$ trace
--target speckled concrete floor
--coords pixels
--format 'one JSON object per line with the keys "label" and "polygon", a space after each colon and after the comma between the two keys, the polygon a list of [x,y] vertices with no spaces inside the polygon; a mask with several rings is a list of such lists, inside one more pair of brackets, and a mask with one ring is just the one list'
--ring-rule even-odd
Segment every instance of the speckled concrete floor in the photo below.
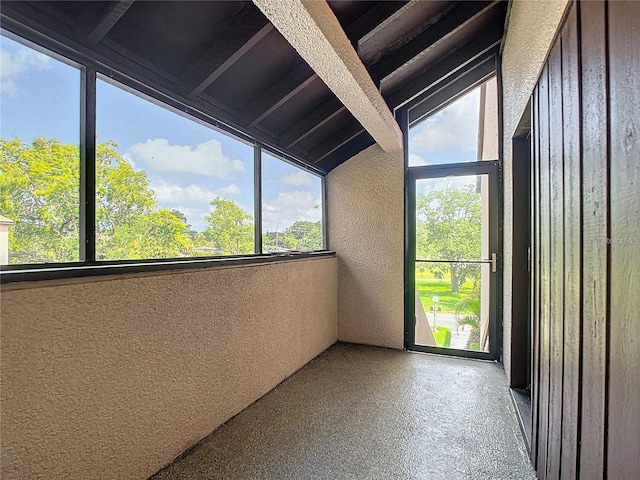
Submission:
{"label": "speckled concrete floor", "polygon": [[503,479],[524,480],[537,478],[529,464],[502,368],[492,363],[404,352],[372,347],[336,344],[275,389],[234,418],[178,460],[154,476],[153,480],[180,479],[424,479],[444,480],[467,479]]}

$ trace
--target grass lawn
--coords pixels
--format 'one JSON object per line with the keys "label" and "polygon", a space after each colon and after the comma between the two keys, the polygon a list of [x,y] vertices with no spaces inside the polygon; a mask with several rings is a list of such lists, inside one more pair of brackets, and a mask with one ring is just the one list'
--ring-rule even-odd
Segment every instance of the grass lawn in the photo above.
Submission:
{"label": "grass lawn", "polygon": [[458,293],[451,293],[451,283],[449,278],[437,279],[428,271],[422,272],[416,271],[416,286],[426,312],[430,311],[433,304],[432,297],[435,295],[439,296],[438,307],[441,307],[443,313],[455,313],[455,306],[459,301],[463,295],[471,293],[473,286],[472,282],[468,282],[460,286]]}
{"label": "grass lawn", "polygon": [[451,331],[448,327],[437,326],[434,332],[433,332],[437,347],[442,347],[449,348],[451,341]]}

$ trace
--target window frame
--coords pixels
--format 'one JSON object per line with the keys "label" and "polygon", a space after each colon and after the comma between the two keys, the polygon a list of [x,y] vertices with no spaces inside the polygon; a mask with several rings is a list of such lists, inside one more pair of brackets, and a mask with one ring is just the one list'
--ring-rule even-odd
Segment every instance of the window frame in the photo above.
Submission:
{"label": "window frame", "polygon": [[[264,143],[167,93],[152,87],[124,73],[115,70],[100,61],[100,57],[92,58],[92,51],[82,48],[75,49],[68,46],[62,41],[32,30],[25,31],[10,21],[0,29],[0,35],[78,69],[80,73],[80,80],[79,171],[80,194],[79,209],[79,262],[69,262],[0,265],[0,284],[8,283],[151,271],[195,269],[235,265],[245,265],[299,258],[334,256],[335,252],[327,251],[326,172]],[[252,147],[254,151],[254,254],[241,255],[180,257],[175,258],[97,261],[96,256],[95,214],[96,186],[96,95],[98,78],[156,105]],[[262,247],[262,151],[321,179],[323,244],[321,250],[307,252],[263,254]]]}
{"label": "window frame", "polygon": [[[321,221],[322,231],[322,250],[326,250],[328,245],[326,208],[327,202],[326,176],[317,174],[307,169],[302,168],[297,164],[292,162],[278,153],[267,150],[267,154],[277,160],[291,165],[319,178],[321,183],[321,190],[320,194],[322,203]],[[262,195],[262,157],[260,157],[259,175],[254,176],[260,183],[259,189],[260,193],[260,203],[256,205],[256,214],[253,218],[258,219],[258,210],[259,208],[260,226],[255,231],[260,233],[256,238],[257,245],[259,245],[259,254],[263,253],[263,244],[262,236],[263,232],[262,219],[262,206],[263,208]],[[255,191],[259,191],[257,187]]]}

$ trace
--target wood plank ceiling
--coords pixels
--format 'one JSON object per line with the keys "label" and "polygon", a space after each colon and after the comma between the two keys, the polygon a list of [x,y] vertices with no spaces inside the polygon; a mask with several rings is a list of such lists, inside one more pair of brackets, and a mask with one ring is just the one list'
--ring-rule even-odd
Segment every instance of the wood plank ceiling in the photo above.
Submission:
{"label": "wood plank ceiling", "polygon": [[[2,1],[2,27],[19,34],[25,30],[39,32],[74,50],[93,56],[105,67],[118,71],[203,112],[322,171],[329,171],[374,142],[371,137],[252,2],[240,1]],[[330,0],[329,4],[364,64],[392,111],[436,86],[441,90],[452,83],[446,80],[495,56],[503,34],[506,6],[505,1],[358,1]]]}

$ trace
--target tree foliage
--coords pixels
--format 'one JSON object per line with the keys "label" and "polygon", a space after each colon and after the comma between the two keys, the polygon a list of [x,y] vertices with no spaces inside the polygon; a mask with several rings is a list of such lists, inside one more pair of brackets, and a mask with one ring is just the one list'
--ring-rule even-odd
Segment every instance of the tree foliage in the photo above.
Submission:
{"label": "tree foliage", "polygon": [[79,223],[79,155],[77,146],[64,145],[57,141],[39,138],[34,140],[31,146],[24,145],[18,140],[0,140],[0,213],[15,222],[9,233],[9,250],[13,253],[10,260],[15,263],[31,263],[69,261],[77,261],[79,254],[78,243]]}
{"label": "tree foliage", "polygon": [[[418,258],[442,260],[459,260],[480,259],[481,251],[481,197],[474,185],[468,185],[462,188],[448,188],[417,195],[417,214],[416,251]],[[453,292],[458,292],[460,284],[465,282],[470,277],[477,278],[479,274],[478,264],[458,263],[430,263],[428,267],[439,279],[450,273]]]}
{"label": "tree foliage", "polygon": [[[161,258],[202,255],[196,247],[209,247],[216,254],[253,253],[253,232],[252,217],[232,201],[217,198],[212,201],[213,211],[207,216],[208,228],[202,233],[191,231],[185,216],[179,211],[159,208],[145,172],[138,170],[126,159],[119,154],[115,143],[111,141],[96,145],[96,256],[98,260]],[[65,145],[54,139],[37,138],[29,146],[18,140],[0,139],[0,213],[15,222],[9,233],[10,263],[37,263],[79,261],[80,197],[80,173],[79,150],[77,145]]]}
{"label": "tree foliage", "polygon": [[323,241],[322,234],[322,225],[321,221],[314,222],[308,221],[297,221],[282,232],[268,232],[263,235],[263,243],[265,251],[277,251],[292,250],[309,251],[321,249]]}
{"label": "tree foliage", "polygon": [[219,254],[227,255],[230,254],[246,254],[254,252],[254,236],[253,217],[231,200],[220,198],[216,198],[210,203],[213,208],[212,212],[204,218],[208,223],[208,227],[204,230],[203,234],[209,245],[217,249]]}

